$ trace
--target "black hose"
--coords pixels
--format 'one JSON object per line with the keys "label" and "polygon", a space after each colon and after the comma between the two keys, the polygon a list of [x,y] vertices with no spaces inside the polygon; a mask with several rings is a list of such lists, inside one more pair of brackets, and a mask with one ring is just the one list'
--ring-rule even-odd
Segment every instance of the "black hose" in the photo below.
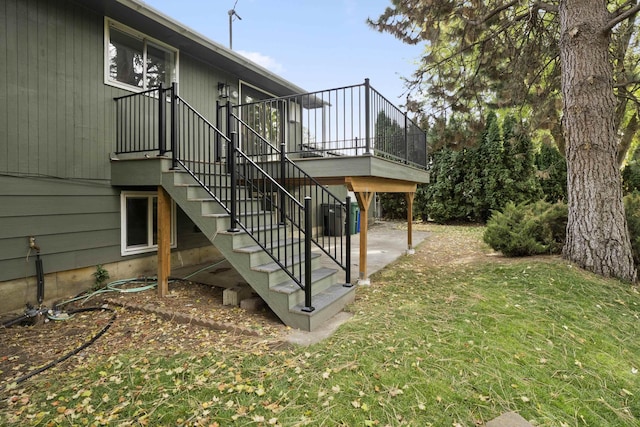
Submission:
{"label": "black hose", "polygon": [[38,249],[36,256],[36,267],[37,289],[37,296],[38,304],[41,306],[44,299],[44,276],[43,263]]}
{"label": "black hose", "polygon": [[81,308],[69,311],[68,313],[71,314],[90,311],[109,311],[113,313],[113,315],[104,327],[94,336],[88,341],[79,347],[56,360],[48,364],[17,379],[14,383],[18,384],[66,360],[78,353],[92,344],[106,332],[111,327],[117,316],[116,311],[110,308],[102,307],[87,307],[85,308]]}
{"label": "black hose", "polygon": [[2,323],[2,327],[5,328],[9,327],[13,325],[21,322],[31,317],[32,316],[26,315],[28,314],[24,314],[22,315],[17,317],[9,320]]}

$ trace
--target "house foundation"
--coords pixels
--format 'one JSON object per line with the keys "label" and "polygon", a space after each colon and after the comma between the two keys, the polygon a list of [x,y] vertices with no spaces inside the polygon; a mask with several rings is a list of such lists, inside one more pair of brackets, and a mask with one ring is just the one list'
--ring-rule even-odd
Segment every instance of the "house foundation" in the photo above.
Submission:
{"label": "house foundation", "polygon": [[[96,266],[44,274],[45,289],[43,305],[50,307],[56,302],[68,299],[95,286],[95,278]],[[28,304],[37,306],[37,281],[35,275],[23,278],[0,282],[0,290],[2,297],[0,304],[0,315],[23,310]],[[108,282],[118,280],[147,276],[151,277],[156,276],[158,269],[158,259],[157,255],[125,260],[101,265],[109,274]],[[204,247],[171,252],[171,264],[176,268],[213,262],[222,258],[220,253],[213,245]]]}

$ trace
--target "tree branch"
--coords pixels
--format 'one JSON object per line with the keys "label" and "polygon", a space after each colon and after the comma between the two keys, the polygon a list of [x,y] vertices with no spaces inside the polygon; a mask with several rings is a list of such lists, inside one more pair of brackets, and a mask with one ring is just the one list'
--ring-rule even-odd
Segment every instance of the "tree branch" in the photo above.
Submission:
{"label": "tree branch", "polygon": [[637,4],[637,0],[628,0],[621,5],[613,12],[612,13],[613,16],[615,16],[627,9],[627,8],[632,7]]}
{"label": "tree branch", "polygon": [[625,81],[620,83],[614,84],[613,88],[620,88],[630,86],[628,85],[640,84],[640,80],[628,80],[630,81]]}
{"label": "tree branch", "polygon": [[638,115],[634,114],[624,128],[623,135],[618,147],[617,158],[618,163],[619,167],[623,163],[632,141],[638,129]]}
{"label": "tree branch", "polygon": [[503,11],[513,6],[518,4],[520,2],[517,0],[513,0],[503,5],[498,7],[479,19],[474,21],[469,21],[470,24],[475,25],[482,25],[493,17],[497,15]]}
{"label": "tree branch", "polygon": [[556,5],[549,4],[543,1],[536,1],[531,7],[535,10],[540,9],[548,12],[552,12],[557,13],[558,11],[558,6]]}
{"label": "tree branch", "polygon": [[613,15],[614,17],[607,23],[603,29],[603,32],[608,32],[612,30],[615,26],[624,20],[636,14],[640,11],[640,4],[636,4],[635,6],[629,9],[624,12],[619,12]]}

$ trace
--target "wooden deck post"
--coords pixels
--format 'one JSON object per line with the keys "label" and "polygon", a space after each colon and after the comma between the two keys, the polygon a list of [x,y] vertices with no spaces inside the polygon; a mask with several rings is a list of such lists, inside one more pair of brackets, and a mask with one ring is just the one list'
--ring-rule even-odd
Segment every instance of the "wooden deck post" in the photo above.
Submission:
{"label": "wooden deck post", "polygon": [[405,193],[407,204],[407,215],[408,233],[407,240],[408,244],[407,249],[407,255],[415,254],[415,251],[412,245],[412,232],[413,210],[413,204],[415,196],[415,192],[409,192]]}
{"label": "wooden deck post", "polygon": [[360,268],[358,284],[365,285],[369,285],[370,281],[367,274],[367,246],[368,212],[373,195],[377,192],[384,193],[388,192],[395,193],[406,193],[409,207],[408,241],[409,249],[412,250],[412,209],[414,196],[417,188],[417,183],[409,181],[397,180],[375,177],[361,177],[351,176],[345,178],[345,183],[349,191],[354,192],[358,201],[359,207],[361,211],[360,218]]}
{"label": "wooden deck post", "polygon": [[368,213],[371,200],[375,192],[356,192],[355,194],[359,205],[360,211],[360,246],[359,269],[359,274],[358,285],[369,285],[370,281],[367,274],[367,243],[368,221]]}
{"label": "wooden deck post", "polygon": [[171,240],[171,198],[162,186],[158,186],[157,225],[157,230],[158,250],[157,252],[158,262],[157,285],[159,297],[166,297],[168,293],[168,281],[171,269],[171,254],[170,250]]}

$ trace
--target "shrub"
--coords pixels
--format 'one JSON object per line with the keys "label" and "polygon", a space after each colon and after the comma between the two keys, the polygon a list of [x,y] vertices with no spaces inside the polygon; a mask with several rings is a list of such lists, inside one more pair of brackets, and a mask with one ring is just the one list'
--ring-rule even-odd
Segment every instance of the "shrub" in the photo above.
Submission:
{"label": "shrub", "polygon": [[630,163],[622,170],[623,188],[624,194],[629,194],[636,191],[640,191],[640,164],[635,160]]}
{"label": "shrub", "polygon": [[95,284],[94,289],[98,289],[105,285],[105,283],[110,277],[108,270],[107,270],[100,264],[96,266],[96,270],[93,274],[93,275],[95,279]]}
{"label": "shrub", "polygon": [[[540,201],[532,204],[520,204],[508,203],[503,212],[494,211],[488,222],[483,238],[485,242],[495,250],[500,251],[506,256],[523,256],[547,253],[552,255],[561,253],[565,240],[567,217],[567,206],[561,202],[553,204],[544,201]],[[625,212],[631,243],[633,259],[636,265],[640,265],[640,191],[634,191],[624,197]]]}
{"label": "shrub", "polygon": [[495,250],[502,252],[506,256],[514,257],[541,254],[557,254],[561,252],[565,240],[567,219],[567,208],[565,204],[560,202],[553,204],[543,201],[539,201],[531,204],[516,204],[510,201],[502,212],[494,211],[488,222],[483,238],[485,242]]}
{"label": "shrub", "polygon": [[380,193],[379,195],[380,205],[382,213],[382,217],[386,219],[407,219],[407,207],[406,198],[404,193]]}
{"label": "shrub", "polygon": [[430,168],[431,182],[424,187],[424,192],[418,194],[417,206],[423,220],[432,220],[438,223],[443,223],[459,221],[469,221],[473,207],[473,195],[471,191],[470,175],[466,166],[473,161],[473,150],[466,149],[459,151],[455,151],[449,148],[444,148],[433,154],[433,163]]}

